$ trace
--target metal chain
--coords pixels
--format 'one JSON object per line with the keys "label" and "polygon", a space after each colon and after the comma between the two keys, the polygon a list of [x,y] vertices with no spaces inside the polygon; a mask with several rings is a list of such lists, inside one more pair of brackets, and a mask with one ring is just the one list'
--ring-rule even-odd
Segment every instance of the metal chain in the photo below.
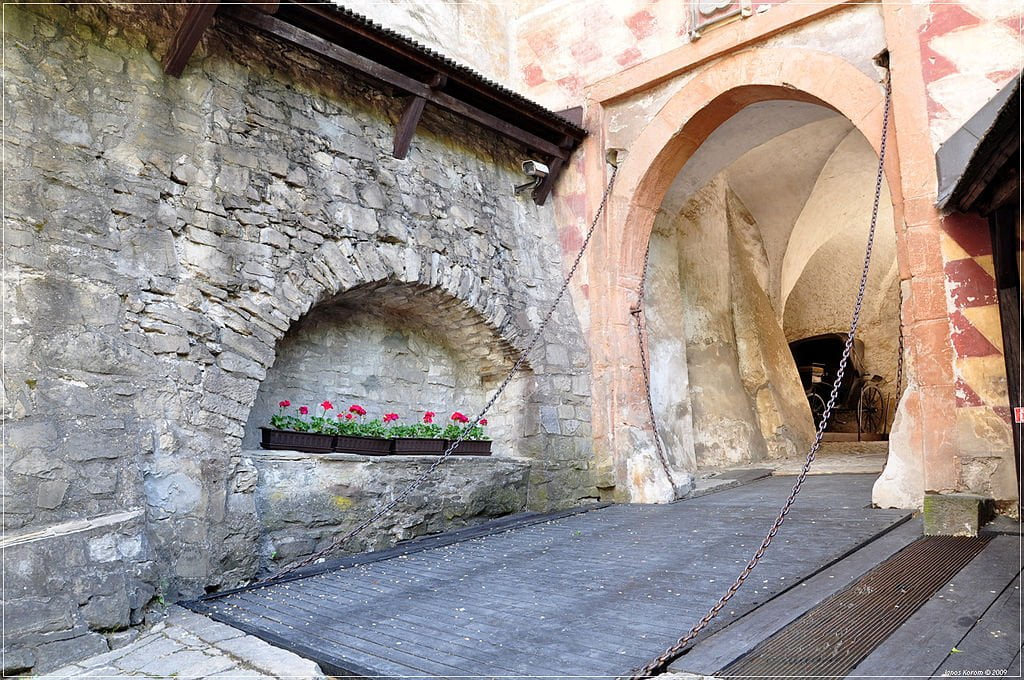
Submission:
{"label": "metal chain", "polygon": [[673,499],[678,498],[678,489],[669,465],[667,459],[661,439],[658,434],[658,430],[652,397],[645,342],[645,316],[643,312],[643,301],[645,294],[645,284],[649,268],[650,250],[650,238],[646,250],[636,304],[630,311],[634,318],[637,334],[645,394],[652,435],[654,437],[658,459],[673,490]]}
{"label": "metal chain", "polygon": [[605,208],[618,171],[617,165],[613,165],[609,180],[590,227],[569,271],[537,329],[505,377],[485,405],[460,434],[435,461],[405,488],[370,516],[342,536],[333,540],[329,545],[299,562],[257,582],[261,584],[278,579],[289,573],[314,563],[361,533],[395,508],[434,473],[452,454],[468,435],[470,430],[479,424],[521,369],[530,353],[537,345],[574,277]]}
{"label": "metal chain", "polygon": [[817,427],[815,439],[806,457],[805,462],[789,496],[759,547],[733,583],[713,607],[681,638],[657,657],[633,673],[629,680],[638,680],[649,677],[661,672],[673,661],[680,656],[685,648],[719,613],[740,588],[763,557],[788,515],[802,487],[820,446],[824,432],[835,404],[853,346],[865,293],[879,208],[884,171],[891,93],[891,84],[887,75],[885,85],[885,102],[874,201],[861,278],[847,339],[845,344],[836,378],[825,410]]}
{"label": "metal chain", "polygon": [[905,341],[903,325],[903,302],[902,285],[899,289],[898,333],[898,350],[897,365],[896,384],[894,400],[894,413],[897,408],[901,397],[903,377],[904,363]]}

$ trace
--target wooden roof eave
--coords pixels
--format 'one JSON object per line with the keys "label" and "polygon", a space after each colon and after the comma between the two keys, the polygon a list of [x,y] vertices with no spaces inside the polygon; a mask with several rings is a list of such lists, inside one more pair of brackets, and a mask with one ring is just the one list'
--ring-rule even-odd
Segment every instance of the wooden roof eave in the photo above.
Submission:
{"label": "wooden roof eave", "polygon": [[[273,14],[280,8],[277,2],[255,2],[244,5],[221,5],[217,2],[204,2],[190,5],[164,59],[164,71],[178,77],[216,13],[325,58],[406,94],[407,102],[395,131],[393,154],[396,158],[404,158],[426,104],[430,104],[472,121],[522,145],[541,156],[550,168],[549,175],[533,190],[533,200],[542,206],[571,155],[587,133],[575,123],[487,80],[471,71],[406,39],[393,35],[354,13],[311,5],[285,3],[288,17],[302,17],[301,23],[306,24],[311,16],[329,24],[315,33]],[[373,48],[362,54],[331,39],[334,23],[338,32],[356,33]],[[398,67],[381,63],[385,59],[371,58],[368,53],[388,56],[387,61]],[[577,110],[569,110],[567,116],[579,115]],[[457,85],[446,92],[448,84]]]}

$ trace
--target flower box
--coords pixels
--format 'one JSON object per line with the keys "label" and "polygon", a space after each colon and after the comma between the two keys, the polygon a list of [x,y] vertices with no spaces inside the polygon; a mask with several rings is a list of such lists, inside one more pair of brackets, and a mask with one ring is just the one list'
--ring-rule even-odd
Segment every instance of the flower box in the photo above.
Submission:
{"label": "flower box", "polygon": [[[454,451],[452,455],[491,456],[492,440],[463,440]],[[445,443],[444,451],[454,442],[449,441]]]}
{"label": "flower box", "polygon": [[447,448],[448,442],[442,439],[420,438],[407,438],[404,437],[392,439],[391,455],[442,455]]}
{"label": "flower box", "polygon": [[261,445],[263,449],[278,450],[288,450],[317,453],[330,453],[333,449],[335,436],[317,433],[309,433],[261,427]]}
{"label": "flower box", "polygon": [[387,439],[345,435],[337,435],[335,438],[333,451],[337,452],[350,453],[371,456],[385,456],[389,454],[391,447],[391,440]]}

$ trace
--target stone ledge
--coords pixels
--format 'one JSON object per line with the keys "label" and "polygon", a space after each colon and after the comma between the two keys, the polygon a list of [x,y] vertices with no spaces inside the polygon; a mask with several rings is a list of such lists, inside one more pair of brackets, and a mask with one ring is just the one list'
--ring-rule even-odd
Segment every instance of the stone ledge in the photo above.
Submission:
{"label": "stone ledge", "polygon": [[[242,455],[269,461],[330,461],[356,463],[369,462],[381,464],[430,464],[436,460],[437,456],[419,455],[401,455],[373,456],[345,453],[313,453],[282,450],[249,449],[241,451]],[[505,456],[493,456],[451,455],[445,464],[466,464],[509,465],[528,468],[533,463],[533,459]]]}

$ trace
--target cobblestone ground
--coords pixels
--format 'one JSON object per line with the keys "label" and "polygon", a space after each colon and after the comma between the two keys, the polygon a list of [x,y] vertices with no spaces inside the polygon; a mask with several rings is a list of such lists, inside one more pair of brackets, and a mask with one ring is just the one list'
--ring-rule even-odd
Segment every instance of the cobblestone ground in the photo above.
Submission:
{"label": "cobblestone ground", "polygon": [[[871,441],[869,442],[824,442],[821,446],[809,474],[868,473],[881,473],[888,453],[888,441]],[[803,458],[766,463],[773,466],[773,475],[797,475],[804,462]]]}
{"label": "cobblestone ground", "polygon": [[181,608],[172,606],[168,618],[152,627],[133,642],[123,647],[79,662],[42,676],[46,678],[93,678],[130,677],[194,679],[203,678],[243,678],[255,680],[282,678],[293,680],[320,680],[325,678],[316,664],[228,626]]}

